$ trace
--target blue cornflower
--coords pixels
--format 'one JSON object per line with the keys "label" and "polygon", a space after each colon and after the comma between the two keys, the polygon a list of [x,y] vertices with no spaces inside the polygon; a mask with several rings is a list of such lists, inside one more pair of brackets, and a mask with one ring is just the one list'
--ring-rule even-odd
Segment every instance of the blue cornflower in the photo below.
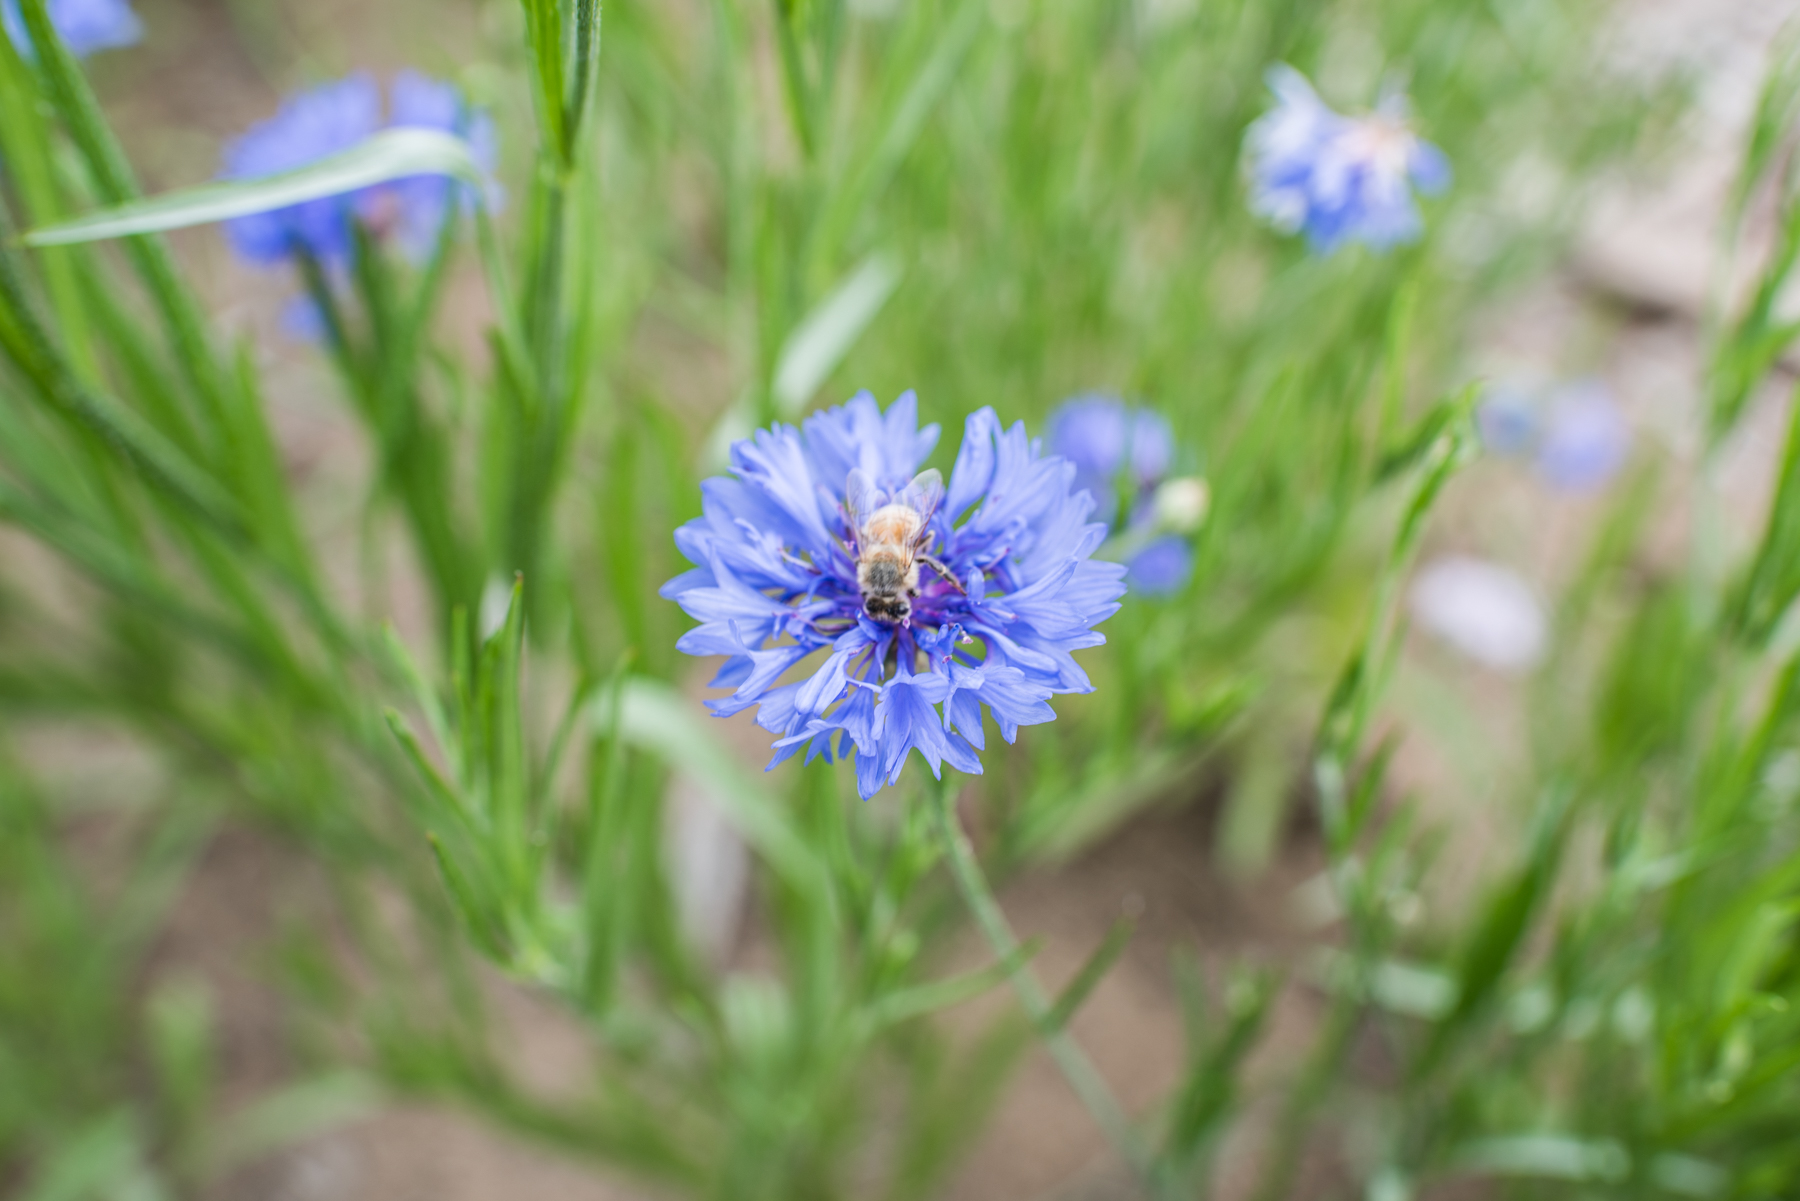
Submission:
{"label": "blue cornflower", "polygon": [[1500,455],[1516,455],[1529,452],[1538,440],[1540,420],[1536,402],[1526,389],[1515,383],[1503,383],[1488,388],[1475,413],[1477,427],[1484,447],[1492,453]]}
{"label": "blue cornflower", "polygon": [[1530,457],[1540,477],[1554,489],[1571,492],[1593,492],[1608,483],[1629,458],[1632,429],[1611,392],[1600,380],[1588,379],[1562,385],[1541,400],[1516,382],[1493,386],[1475,412],[1486,449],[1498,455]]}
{"label": "blue cornflower", "polygon": [[1167,535],[1151,541],[1127,560],[1127,581],[1133,589],[1151,595],[1168,595],[1180,591],[1191,577],[1194,559],[1192,545],[1187,538],[1176,535]]}
{"label": "blue cornflower", "polygon": [[1630,451],[1631,431],[1625,417],[1606,386],[1597,380],[1586,380],[1563,389],[1551,402],[1536,457],[1537,470],[1550,485],[1569,492],[1588,492],[1604,487],[1624,464]]}
{"label": "blue cornflower", "polygon": [[[48,0],[47,9],[51,23],[71,53],[83,57],[99,51],[133,44],[142,37],[143,27],[127,0]],[[23,20],[19,0],[0,0],[0,25],[14,46],[28,50],[31,41]]]}
{"label": "blue cornflower", "polygon": [[1181,590],[1192,572],[1193,554],[1187,534],[1201,522],[1207,501],[1203,482],[1193,478],[1168,479],[1175,455],[1175,441],[1167,421],[1153,410],[1131,407],[1116,398],[1091,394],[1075,397],[1062,404],[1049,420],[1048,449],[1076,465],[1075,485],[1096,497],[1096,517],[1113,527],[1114,539],[1105,549],[1126,562],[1130,587],[1148,595],[1167,595]]}
{"label": "blue cornflower", "polygon": [[1052,451],[1076,465],[1076,486],[1089,490],[1097,500],[1096,518],[1111,524],[1118,508],[1122,486],[1130,495],[1147,497],[1168,472],[1174,453],[1174,437],[1166,420],[1153,410],[1127,407],[1120,399],[1089,393],[1066,400],[1050,417],[1047,440]]}
{"label": "blue cornflower", "polygon": [[[224,178],[246,178],[293,170],[352,147],[385,127],[424,127],[465,136],[482,166],[492,168],[494,137],[489,117],[469,107],[454,85],[404,71],[393,81],[389,119],[383,122],[381,90],[372,77],[361,73],[293,95],[275,116],[255,126],[227,149]],[[453,190],[463,187],[440,175],[415,177],[235,219],[225,224],[234,249],[253,265],[272,265],[305,250],[330,269],[347,264],[354,245],[352,221],[359,221],[374,234],[390,236],[415,257],[428,251],[441,228]]]}
{"label": "blue cornflower", "polygon": [[[855,751],[859,792],[866,798],[898,780],[910,753],[918,751],[938,776],[942,764],[979,774],[986,713],[1010,743],[1021,726],[1054,720],[1050,696],[1093,690],[1072,652],[1104,643],[1093,627],[1118,610],[1125,568],[1090,558],[1106,534],[1069,461],[1044,454],[1019,423],[1004,429],[990,407],[970,416],[946,493],[936,472],[919,472],[940,434],[936,425],[918,429],[916,399],[908,391],[884,413],[866,391],[840,407],[816,413],[797,428],[779,424],[731,447],[731,475],[703,483],[703,515],[676,531],[676,545],[695,567],[661,589],[701,624],[677,643],[685,654],[727,656],[713,684],[735,690],[707,704],[720,717],[758,706],[756,722],[776,735],[772,766],[801,751],[833,761]],[[877,583],[902,581],[907,564],[882,559],[904,540],[916,574],[898,594]],[[820,651],[824,655],[808,678],[778,684],[785,673]]]}
{"label": "blue cornflower", "polygon": [[1327,254],[1346,241],[1358,241],[1377,249],[1417,239],[1422,226],[1412,189],[1432,195],[1448,185],[1451,170],[1441,150],[1417,137],[1408,123],[1406,98],[1397,92],[1387,94],[1373,113],[1351,119],[1325,106],[1303,75],[1287,65],[1270,68],[1267,79],[1278,105],[1251,125],[1245,138],[1253,184],[1251,208],[1283,232],[1304,232],[1315,251]]}

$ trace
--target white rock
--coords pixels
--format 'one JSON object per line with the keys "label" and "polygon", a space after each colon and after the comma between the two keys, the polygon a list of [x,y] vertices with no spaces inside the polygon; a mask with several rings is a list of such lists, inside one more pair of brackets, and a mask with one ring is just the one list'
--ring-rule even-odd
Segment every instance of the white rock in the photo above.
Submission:
{"label": "white rock", "polygon": [[1504,672],[1524,672],[1537,664],[1544,654],[1549,627],[1543,606],[1529,585],[1519,575],[1497,564],[1467,556],[1448,556],[1432,561],[1417,574],[1410,593],[1410,608],[1420,625],[1473,660]]}
{"label": "white rock", "polygon": [[749,898],[750,862],[749,849],[704,785],[679,772],[670,781],[664,812],[663,848],[666,867],[682,931],[692,946],[714,965],[723,965],[735,943]]}

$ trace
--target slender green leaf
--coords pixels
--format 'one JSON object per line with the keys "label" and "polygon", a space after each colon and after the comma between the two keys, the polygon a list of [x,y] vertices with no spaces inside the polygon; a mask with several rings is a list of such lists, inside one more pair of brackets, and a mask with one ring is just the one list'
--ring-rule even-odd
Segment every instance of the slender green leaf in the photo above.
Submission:
{"label": "slender green leaf", "polygon": [[124,204],[26,233],[22,239],[27,246],[44,247],[97,241],[184,228],[261,213],[419,175],[448,175],[482,189],[488,180],[465,140],[442,131],[404,127],[383,131],[350,149],[289,172],[250,179],[213,183]]}
{"label": "slender green leaf", "polygon": [[869,1021],[876,1030],[957,1005],[1002,984],[1020,967],[1029,962],[1041,948],[1041,941],[1033,939],[1023,942],[1008,956],[989,965],[957,976],[887,994],[870,1009]]}
{"label": "slender green leaf", "polygon": [[1055,1029],[1063,1029],[1091,994],[1093,990],[1129,944],[1136,925],[1127,918],[1115,922],[1102,942],[1058,995],[1046,1018],[1046,1024]]}
{"label": "slender green leaf", "polygon": [[602,693],[590,709],[590,719],[598,730],[606,731],[614,720],[614,704],[621,706],[618,729],[625,741],[653,753],[675,770],[686,772],[705,782],[738,830],[790,884],[820,900],[827,889],[823,866],[795,829],[780,803],[746,766],[742,765],[705,727],[706,718],[697,703],[660,682],[639,678],[630,680],[616,693]]}

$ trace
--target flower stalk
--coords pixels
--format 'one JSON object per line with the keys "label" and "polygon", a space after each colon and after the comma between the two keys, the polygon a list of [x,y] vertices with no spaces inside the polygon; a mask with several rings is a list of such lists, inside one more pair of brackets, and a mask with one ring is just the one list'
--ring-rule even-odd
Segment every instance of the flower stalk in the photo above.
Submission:
{"label": "flower stalk", "polygon": [[962,899],[998,961],[1009,965],[1009,981],[1045,1048],[1071,1088],[1120,1155],[1138,1175],[1145,1175],[1151,1158],[1123,1108],[1089,1058],[1055,1015],[1053,1002],[1033,972],[1018,939],[992,891],[973,848],[956,815],[957,776],[948,769],[929,791],[933,816]]}

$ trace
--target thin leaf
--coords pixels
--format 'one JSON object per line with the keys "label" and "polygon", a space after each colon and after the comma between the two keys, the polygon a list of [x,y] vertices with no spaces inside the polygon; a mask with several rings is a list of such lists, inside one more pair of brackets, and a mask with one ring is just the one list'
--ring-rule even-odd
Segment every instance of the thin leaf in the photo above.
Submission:
{"label": "thin leaf", "polygon": [[662,683],[641,678],[630,681],[615,694],[603,693],[590,708],[590,718],[598,731],[610,728],[618,704],[618,731],[626,742],[654,753],[672,768],[690,774],[707,784],[735,827],[791,885],[825,902],[829,892],[822,865],[795,829],[777,799],[705,729],[697,704]]}
{"label": "thin leaf", "polygon": [[1046,1019],[1047,1024],[1054,1029],[1064,1028],[1126,948],[1135,930],[1135,924],[1128,919],[1120,919],[1114,923],[1103,941],[1058,996]]}
{"label": "thin leaf", "polygon": [[797,416],[889,299],[902,277],[898,264],[884,254],[871,255],[797,326],[783,346],[774,374],[772,390],[784,416]]}
{"label": "thin leaf", "polygon": [[1031,960],[1041,948],[1041,943],[1034,939],[1021,944],[1013,953],[983,968],[886,995],[870,1010],[869,1021],[876,1030],[960,1004],[1005,982],[1013,972]]}
{"label": "thin leaf", "polygon": [[279,209],[392,181],[424,175],[448,175],[482,189],[488,180],[466,141],[449,133],[421,128],[397,128],[380,132],[350,149],[295,170],[251,179],[212,183],[121,205],[26,233],[22,242],[31,247],[66,245],[186,228]]}

